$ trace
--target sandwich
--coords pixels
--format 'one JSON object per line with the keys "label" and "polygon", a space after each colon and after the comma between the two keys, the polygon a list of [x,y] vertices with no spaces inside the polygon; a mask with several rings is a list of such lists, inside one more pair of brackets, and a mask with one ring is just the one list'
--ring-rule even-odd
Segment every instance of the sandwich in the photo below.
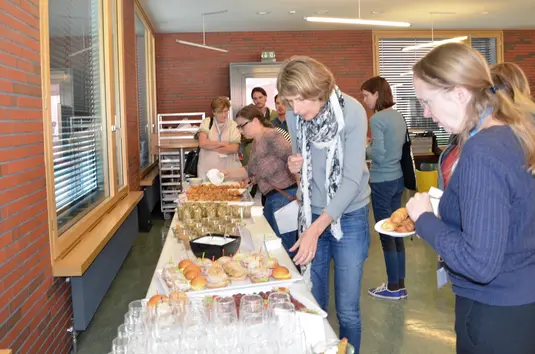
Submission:
{"label": "sandwich", "polygon": [[271,270],[267,268],[261,267],[260,267],[250,270],[249,277],[253,283],[257,283],[268,282],[271,274]]}
{"label": "sandwich", "polygon": [[272,272],[272,277],[278,280],[284,280],[291,279],[292,276],[291,275],[287,267],[279,266],[275,268],[274,268]]}
{"label": "sandwich", "polygon": [[193,263],[192,261],[188,259],[183,259],[185,260],[180,261],[178,265],[178,269],[183,272],[185,268],[189,265]]}
{"label": "sandwich", "polygon": [[206,273],[207,285],[208,288],[220,288],[228,286],[230,284],[230,280],[225,272],[222,268],[217,266],[213,266],[208,269]]}
{"label": "sandwich", "polygon": [[231,261],[233,262],[228,263],[224,265],[224,270],[229,276],[232,280],[241,281],[241,280],[245,280],[247,277],[247,273],[246,269],[239,264],[239,262]]}
{"label": "sandwich", "polygon": [[278,265],[278,260],[275,258],[269,257],[265,259],[264,264],[267,268],[271,269],[275,269]]}
{"label": "sandwich", "polygon": [[231,260],[231,258],[227,256],[223,256],[221,257],[215,261],[215,264],[221,265],[222,266],[230,262]]}
{"label": "sandwich", "polygon": [[207,278],[202,275],[198,275],[192,279],[191,282],[191,286],[192,290],[198,291],[200,290],[204,290],[208,283],[207,280]]}
{"label": "sandwich", "polygon": [[166,295],[158,294],[151,297],[148,302],[148,306],[154,308],[162,304],[164,304],[168,303],[169,299]]}

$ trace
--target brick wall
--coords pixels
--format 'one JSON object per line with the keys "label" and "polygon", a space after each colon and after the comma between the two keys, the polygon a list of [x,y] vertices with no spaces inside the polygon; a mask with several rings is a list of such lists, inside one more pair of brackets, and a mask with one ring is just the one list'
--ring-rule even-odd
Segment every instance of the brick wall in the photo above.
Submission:
{"label": "brick wall", "polygon": [[229,62],[258,62],[262,51],[275,51],[279,62],[293,55],[309,55],[322,62],[332,70],[341,89],[348,94],[358,97],[360,84],[373,74],[372,43],[372,31],[305,31],[303,32],[252,32],[208,33],[206,37],[207,44],[228,49],[230,53],[223,53],[177,44],[176,39],[202,43],[202,35],[198,33],[162,34],[156,35],[156,60],[158,113],[186,112],[204,111],[210,115],[210,101],[217,95],[230,95],[229,70]]}
{"label": "brick wall", "polygon": [[140,180],[140,157],[139,134],[138,114],[136,56],[136,48],[135,43],[136,39],[135,30],[135,9],[134,0],[123,0],[123,7],[124,31],[124,56],[125,66],[124,70],[125,76],[125,92],[127,143],[128,179],[130,190],[139,190]]}
{"label": "brick wall", "polygon": [[40,64],[39,17],[38,0],[0,1],[0,349],[11,348],[16,353],[47,353],[60,354],[69,352],[72,342],[67,332],[72,314],[70,289],[63,279],[53,279],[51,272],[45,181]]}
{"label": "brick wall", "polygon": [[530,83],[532,94],[535,95],[535,30],[508,30],[504,32],[504,60],[517,63],[524,71]]}
{"label": "brick wall", "polygon": [[[210,115],[209,106],[210,100],[217,95],[230,95],[229,70],[229,62],[257,62],[262,51],[275,51],[279,62],[294,54],[309,55],[321,61],[331,68],[341,89],[358,98],[360,84],[373,74],[372,39],[372,31],[310,31],[305,32],[254,32],[208,33],[206,38],[209,45],[228,49],[230,53],[221,53],[198,48],[190,47],[175,43],[176,39],[202,43],[202,34],[195,33],[160,34],[156,36],[156,56],[158,113],[164,113],[194,111],[204,111]],[[505,60],[515,62],[521,66],[527,75],[535,93],[535,30],[506,30],[504,34]]]}

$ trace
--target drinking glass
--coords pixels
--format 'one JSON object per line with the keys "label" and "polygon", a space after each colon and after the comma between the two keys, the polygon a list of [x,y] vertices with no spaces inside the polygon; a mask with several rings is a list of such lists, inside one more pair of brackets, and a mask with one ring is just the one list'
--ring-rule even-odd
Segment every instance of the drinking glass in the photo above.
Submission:
{"label": "drinking glass", "polygon": [[238,344],[238,321],[236,305],[233,297],[225,297],[216,301],[214,305],[214,317],[212,322],[214,331],[216,346],[234,346]]}
{"label": "drinking glass", "polygon": [[268,297],[268,307],[273,304],[276,303],[285,302],[289,303],[291,302],[289,293],[283,292],[272,292]]}
{"label": "drinking glass", "polygon": [[112,342],[112,350],[114,354],[127,354],[128,352],[128,339],[120,338],[116,337]]}
{"label": "drinking glass", "polygon": [[129,303],[128,308],[130,314],[134,317],[140,317],[142,312],[143,312],[147,309],[147,305],[148,301],[145,299],[141,300],[135,300]]}
{"label": "drinking glass", "polygon": [[133,334],[133,326],[126,324],[122,323],[118,328],[118,332],[117,336],[118,338],[127,339]]}
{"label": "drinking glass", "polygon": [[240,313],[242,313],[242,309],[246,308],[254,312],[262,311],[264,307],[264,302],[263,298],[259,295],[255,294],[251,294],[249,295],[245,295],[241,297],[240,304]]}

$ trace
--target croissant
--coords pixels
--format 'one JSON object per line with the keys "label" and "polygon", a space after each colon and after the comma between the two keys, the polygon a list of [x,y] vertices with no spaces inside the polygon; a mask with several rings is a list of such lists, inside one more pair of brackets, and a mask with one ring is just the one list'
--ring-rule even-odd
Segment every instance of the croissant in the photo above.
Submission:
{"label": "croissant", "polygon": [[385,231],[394,231],[395,227],[396,229],[396,224],[393,223],[390,218],[388,219],[386,219],[381,226],[381,228]]}
{"label": "croissant", "polygon": [[406,208],[398,208],[391,216],[391,221],[395,224],[399,224],[404,220],[408,218],[408,213]]}
{"label": "croissant", "polygon": [[400,224],[395,227],[395,231],[400,233],[404,233],[411,232],[415,230],[415,225],[413,221],[409,218],[407,218],[400,223]]}

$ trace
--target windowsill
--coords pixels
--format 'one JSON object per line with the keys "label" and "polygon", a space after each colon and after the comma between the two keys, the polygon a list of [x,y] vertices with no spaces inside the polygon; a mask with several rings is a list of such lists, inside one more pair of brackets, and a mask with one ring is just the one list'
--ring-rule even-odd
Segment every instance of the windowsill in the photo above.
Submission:
{"label": "windowsill", "polygon": [[147,173],[140,182],[140,186],[145,187],[149,187],[153,185],[155,181],[159,174],[159,170],[158,165],[155,165],[152,169],[152,170]]}
{"label": "windowsill", "polygon": [[82,276],[91,264],[125,220],[135,208],[143,196],[143,192],[130,191],[125,197],[116,204],[114,208],[105,215],[96,226],[84,233],[75,247],[70,250],[67,254],[60,259],[52,262],[52,267],[53,275],[57,277],[78,276]]}

